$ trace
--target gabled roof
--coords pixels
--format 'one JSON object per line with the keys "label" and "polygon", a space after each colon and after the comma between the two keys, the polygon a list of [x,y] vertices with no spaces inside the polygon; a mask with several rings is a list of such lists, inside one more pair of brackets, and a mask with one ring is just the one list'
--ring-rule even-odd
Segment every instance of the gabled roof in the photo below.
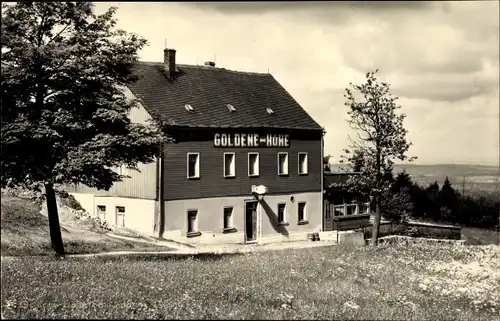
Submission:
{"label": "gabled roof", "polygon": [[[201,66],[181,65],[176,65],[177,77],[172,80],[165,75],[163,63],[141,62],[136,65],[135,73],[139,76],[139,80],[129,86],[136,97],[141,99],[146,110],[159,114],[166,119],[173,125],[193,127],[236,128],[250,127],[322,130],[321,126],[312,119],[307,113],[281,85],[269,74],[233,71],[221,68]],[[227,104],[232,105],[236,111],[231,111]],[[266,112],[267,107],[273,110],[272,114]],[[187,104],[192,106],[192,110],[185,108]]]}

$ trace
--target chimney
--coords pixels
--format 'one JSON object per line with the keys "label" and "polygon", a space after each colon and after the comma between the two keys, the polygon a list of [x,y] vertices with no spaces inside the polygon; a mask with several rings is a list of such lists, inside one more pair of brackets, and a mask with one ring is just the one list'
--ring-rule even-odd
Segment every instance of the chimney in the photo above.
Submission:
{"label": "chimney", "polygon": [[215,67],[215,62],[211,61],[208,61],[203,64],[206,66]]}
{"label": "chimney", "polygon": [[175,77],[176,56],[176,50],[174,49],[164,49],[164,58],[165,70],[167,74],[170,79],[174,79]]}

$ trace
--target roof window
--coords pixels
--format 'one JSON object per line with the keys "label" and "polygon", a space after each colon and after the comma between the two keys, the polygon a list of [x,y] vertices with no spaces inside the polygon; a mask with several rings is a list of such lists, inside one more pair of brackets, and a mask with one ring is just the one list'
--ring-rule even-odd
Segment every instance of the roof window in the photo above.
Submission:
{"label": "roof window", "polygon": [[226,105],[230,112],[235,112],[236,110],[234,106],[230,104],[228,104]]}
{"label": "roof window", "polygon": [[194,111],[194,108],[189,104],[185,104],[185,106],[184,106],[187,111]]}
{"label": "roof window", "polygon": [[273,113],[274,115],[274,111],[270,108],[266,108],[267,113],[272,115]]}

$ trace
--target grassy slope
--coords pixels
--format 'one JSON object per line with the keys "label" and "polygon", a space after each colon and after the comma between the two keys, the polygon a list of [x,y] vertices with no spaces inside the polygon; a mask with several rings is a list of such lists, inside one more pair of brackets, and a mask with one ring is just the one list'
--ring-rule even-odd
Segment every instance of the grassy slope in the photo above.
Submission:
{"label": "grassy slope", "polygon": [[100,259],[81,261],[45,259],[17,258],[2,262],[2,313],[8,318],[62,318],[66,317],[87,318],[176,318],[295,319],[448,320],[496,320],[500,303],[500,252],[498,246],[476,247],[424,246],[418,245],[403,247],[391,246],[351,248],[340,245],[324,248],[271,252],[221,258],[217,256],[204,262],[193,259],[158,261],[125,260],[111,261],[104,264]]}
{"label": "grassy slope", "polygon": [[498,231],[476,228],[465,227],[461,229],[462,239],[466,239],[466,244],[473,245],[486,245],[493,244],[500,245],[500,234]]}
{"label": "grassy slope", "polygon": [[[52,255],[53,251],[51,250],[48,223],[47,218],[40,214],[40,207],[26,199],[2,195],[1,204],[1,246],[2,256],[15,255]],[[150,244],[116,239],[105,235],[105,231],[94,228],[80,226],[76,224],[71,224],[61,219],[62,234],[66,252],[69,253],[92,253],[119,250],[169,250],[169,248]]]}

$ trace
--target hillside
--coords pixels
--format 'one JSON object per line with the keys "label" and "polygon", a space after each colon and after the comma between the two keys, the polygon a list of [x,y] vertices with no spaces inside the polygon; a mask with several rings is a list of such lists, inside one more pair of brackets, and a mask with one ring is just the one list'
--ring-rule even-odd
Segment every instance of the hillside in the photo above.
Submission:
{"label": "hillside", "polygon": [[[470,165],[464,164],[445,164],[427,165],[405,164],[395,164],[395,173],[406,171],[412,178],[416,182],[425,186],[435,181],[441,185],[447,176],[452,184],[457,190],[462,191],[462,187],[465,192],[484,191],[500,191],[500,169],[496,166]],[[333,171],[341,169],[346,167],[346,165],[340,164],[330,164]]]}
{"label": "hillside", "polygon": [[[43,213],[47,212],[37,204],[29,199],[10,196],[2,194],[1,201],[1,248],[2,256],[35,255],[52,255],[49,232],[48,219]],[[107,233],[108,231],[95,221],[83,215],[79,216],[62,204],[59,207],[62,235],[66,253],[70,254],[77,253],[93,253],[117,250],[159,250],[166,251],[170,248],[146,242],[136,235],[137,241],[128,241],[111,237]]]}

